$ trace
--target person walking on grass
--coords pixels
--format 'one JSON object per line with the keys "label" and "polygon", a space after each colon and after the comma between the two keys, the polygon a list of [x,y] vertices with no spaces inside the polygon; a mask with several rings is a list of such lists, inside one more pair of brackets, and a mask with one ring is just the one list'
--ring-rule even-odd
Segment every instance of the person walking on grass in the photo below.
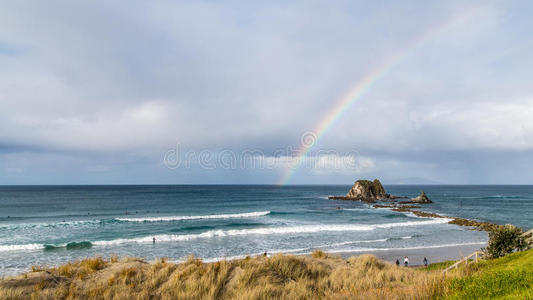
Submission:
{"label": "person walking on grass", "polygon": [[405,256],[404,259],[404,266],[407,267],[408,267],[409,263],[409,260],[407,256]]}
{"label": "person walking on grass", "polygon": [[424,257],[423,261],[424,267],[427,267],[428,265],[428,261],[426,257]]}

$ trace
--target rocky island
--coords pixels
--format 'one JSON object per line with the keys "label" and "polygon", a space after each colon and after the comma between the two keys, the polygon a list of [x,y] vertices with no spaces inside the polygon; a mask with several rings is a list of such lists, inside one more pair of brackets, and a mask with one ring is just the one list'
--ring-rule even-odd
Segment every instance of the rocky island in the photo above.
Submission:
{"label": "rocky island", "polygon": [[[346,200],[370,202],[371,203],[378,201],[390,202],[394,202],[398,199],[408,199],[408,197],[398,196],[387,194],[379,179],[374,179],[373,181],[367,180],[357,180],[345,196],[329,196],[328,199],[337,200]],[[411,204],[409,203],[418,204],[433,203],[427,196],[424,191],[421,191],[420,195],[407,201],[402,201],[398,203],[403,204]]]}
{"label": "rocky island", "polygon": [[329,199],[340,200],[348,200],[369,202],[384,201],[393,201],[400,198],[408,198],[404,197],[395,196],[388,194],[381,183],[378,179],[374,179],[374,181],[366,180],[357,180],[345,196],[332,196],[328,197]]}

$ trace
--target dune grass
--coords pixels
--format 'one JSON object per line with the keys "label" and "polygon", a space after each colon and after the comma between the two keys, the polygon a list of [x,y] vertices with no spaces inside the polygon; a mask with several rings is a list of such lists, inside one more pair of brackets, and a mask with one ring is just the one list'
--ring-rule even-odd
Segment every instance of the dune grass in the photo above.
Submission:
{"label": "dune grass", "polygon": [[343,259],[317,250],[310,256],[278,255],[270,257],[258,256],[237,260],[205,263],[192,256],[183,263],[170,263],[164,259],[151,263],[132,258],[112,259],[91,258],[66,264],[55,268],[34,267],[33,271],[19,276],[0,280],[0,299],[215,299],[440,299],[444,298],[457,299],[502,298],[507,299],[530,299],[533,279],[533,253],[531,250],[498,259],[462,267],[444,276],[441,270],[453,262],[434,264],[427,268],[406,268],[378,260],[374,255],[364,255]]}
{"label": "dune grass", "polygon": [[426,299],[440,295],[445,284],[440,273],[420,272],[414,269],[400,267],[381,261],[371,255],[363,255],[346,260],[320,251],[316,251],[310,256],[278,255],[271,257],[256,257],[239,260],[205,263],[193,257],[182,263],[176,264],[161,260],[154,263],[146,263],[137,259],[107,260],[100,258],[92,258],[67,264],[54,268],[35,267],[33,272],[0,281],[0,299],[7,299],[260,299]]}

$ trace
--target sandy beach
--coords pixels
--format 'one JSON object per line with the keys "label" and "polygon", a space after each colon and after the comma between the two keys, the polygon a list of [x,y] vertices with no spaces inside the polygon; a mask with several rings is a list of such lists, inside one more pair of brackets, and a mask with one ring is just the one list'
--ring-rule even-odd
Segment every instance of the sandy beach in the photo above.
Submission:
{"label": "sandy beach", "polygon": [[372,254],[379,258],[379,259],[394,263],[398,259],[403,265],[403,260],[404,256],[408,256],[411,266],[419,266],[423,264],[422,261],[425,256],[428,260],[429,264],[434,263],[451,260],[458,260],[486,246],[486,244],[474,244],[470,245],[450,246],[441,247],[402,249],[375,251],[349,252],[334,253],[346,258],[363,254]]}

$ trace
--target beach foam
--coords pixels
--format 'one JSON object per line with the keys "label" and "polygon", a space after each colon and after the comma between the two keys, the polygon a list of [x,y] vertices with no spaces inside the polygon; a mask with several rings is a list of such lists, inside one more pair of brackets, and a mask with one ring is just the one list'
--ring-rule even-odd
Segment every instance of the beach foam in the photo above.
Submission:
{"label": "beach foam", "polygon": [[45,247],[41,244],[23,244],[21,245],[0,245],[0,251],[12,251],[31,250],[35,250],[42,249]]}
{"label": "beach foam", "polygon": [[177,216],[155,217],[133,218],[115,218],[115,220],[126,222],[156,222],[175,221],[186,220],[209,219],[221,219],[244,218],[249,218],[265,216],[271,213],[269,211],[260,211],[256,212],[243,213],[231,214],[220,214],[208,215],[186,216]]}
{"label": "beach foam", "polygon": [[468,243],[460,243],[448,244],[421,246],[408,247],[394,248],[360,248],[346,249],[342,249],[327,251],[329,253],[340,253],[363,252],[383,251],[406,250],[427,249],[440,248],[453,247],[473,245],[485,245],[487,242],[470,242]]}

